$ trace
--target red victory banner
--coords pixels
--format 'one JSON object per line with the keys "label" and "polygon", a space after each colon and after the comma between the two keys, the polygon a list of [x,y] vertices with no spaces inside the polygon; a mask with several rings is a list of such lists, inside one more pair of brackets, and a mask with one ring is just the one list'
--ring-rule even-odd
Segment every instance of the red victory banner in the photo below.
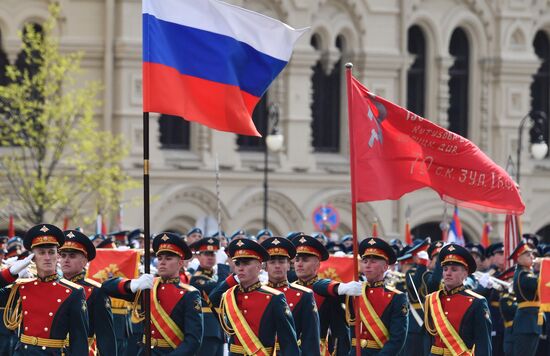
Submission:
{"label": "red victory banner", "polygon": [[97,249],[95,259],[91,261],[87,271],[87,277],[95,280],[101,283],[106,280],[111,278],[118,277],[130,279],[135,278],[139,276],[138,269],[140,261],[140,252],[136,250]]}
{"label": "red victory banner", "polygon": [[372,93],[352,76],[348,94],[350,103],[350,141],[353,145],[352,165],[355,164],[356,202],[366,202],[389,199],[394,200],[409,192],[425,187],[429,187],[436,191],[443,200],[451,204],[488,212],[521,215],[525,208],[516,185],[504,169],[499,166],[470,141],[392,103]]}
{"label": "red victory banner", "polygon": [[539,281],[538,288],[538,292],[540,300],[540,311],[546,312],[550,312],[550,258],[542,258],[540,268]]}
{"label": "red victory banner", "polygon": [[339,282],[349,282],[354,280],[353,270],[354,266],[353,259],[351,256],[330,256],[328,260],[321,262],[320,267],[318,273],[319,278],[327,278],[332,279]]}

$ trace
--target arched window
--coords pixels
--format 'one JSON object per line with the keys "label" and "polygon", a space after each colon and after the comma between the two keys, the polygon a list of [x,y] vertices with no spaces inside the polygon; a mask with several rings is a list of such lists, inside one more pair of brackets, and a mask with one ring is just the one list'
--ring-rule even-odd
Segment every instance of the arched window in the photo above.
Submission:
{"label": "arched window", "polygon": [[454,57],[454,62],[452,66],[449,70],[449,74],[450,78],[449,83],[450,105],[448,110],[449,130],[458,134],[464,137],[468,137],[468,116],[469,102],[468,98],[469,94],[469,59],[470,55],[469,42],[466,33],[461,28],[457,28],[452,34],[449,49],[450,54]]}
{"label": "arched window", "polygon": [[255,108],[252,117],[255,126],[258,131],[262,136],[262,137],[247,136],[243,135],[238,135],[237,139],[237,143],[240,151],[263,151],[265,146],[265,138],[268,132],[268,116],[269,112],[268,105],[268,93],[266,92],[261,99]]}
{"label": "arched window", "polygon": [[4,86],[8,84],[10,82],[9,81],[6,74],[6,66],[9,65],[9,61],[6,53],[3,49],[2,33],[0,31],[0,86]]}
{"label": "arched window", "polygon": [[[15,66],[22,72],[28,72],[31,77],[37,73],[39,69],[37,63],[32,61],[30,63],[27,57],[27,53],[23,50],[18,53],[15,63]],[[35,23],[30,23],[25,26],[23,30],[23,41],[25,41],[29,30],[32,29],[33,33],[39,35],[43,35],[43,28],[41,24]],[[40,53],[30,53],[33,58],[40,56]]]}
{"label": "arched window", "polygon": [[190,150],[190,122],[177,116],[167,115],[162,114],[159,118],[159,125],[161,149],[167,149]]}
{"label": "arched window", "polygon": [[407,76],[407,109],[422,117],[425,115],[425,101],[426,79],[426,46],[424,33],[419,26],[415,25],[408,29],[408,52],[414,56],[414,61],[408,71]]}
{"label": "arched window", "polygon": [[[311,107],[312,115],[312,123],[313,147],[316,152],[340,152],[340,115],[342,71],[342,59],[340,54],[340,59],[335,63],[333,68],[326,68],[329,64],[325,56],[322,55],[313,68],[312,82],[313,90],[313,99]],[[314,35],[311,40],[311,44],[316,50],[321,50],[321,43],[319,35]],[[336,38],[336,47],[342,52],[344,45],[344,39],[341,35]]]}
{"label": "arched window", "polygon": [[[533,78],[533,82],[531,86],[531,109],[534,111],[542,111],[549,115],[550,113],[550,42],[547,34],[542,31],[538,31],[533,42],[535,53],[541,62],[540,66]],[[545,141],[548,143],[549,133],[548,120],[546,120],[543,132]]]}

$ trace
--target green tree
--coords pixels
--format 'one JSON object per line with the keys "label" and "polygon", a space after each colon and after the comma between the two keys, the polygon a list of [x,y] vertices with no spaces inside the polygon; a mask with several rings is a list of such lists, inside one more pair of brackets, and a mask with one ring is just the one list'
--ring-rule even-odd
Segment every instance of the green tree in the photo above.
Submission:
{"label": "green tree", "polygon": [[101,104],[97,98],[102,88],[99,82],[82,82],[80,63],[84,53],[60,53],[58,39],[54,34],[59,18],[60,6],[53,3],[50,7],[50,17],[42,26],[42,31],[37,31],[37,26],[28,25],[21,34],[22,50],[17,66],[7,65],[6,70],[9,83],[0,87],[0,143],[2,150],[0,157],[0,195],[23,222],[28,224],[46,221],[59,222],[65,214],[74,219],[93,216],[97,210],[107,214],[117,209],[123,192],[138,185],[122,170],[121,163],[127,152],[121,137],[99,129],[94,117],[94,112]]}

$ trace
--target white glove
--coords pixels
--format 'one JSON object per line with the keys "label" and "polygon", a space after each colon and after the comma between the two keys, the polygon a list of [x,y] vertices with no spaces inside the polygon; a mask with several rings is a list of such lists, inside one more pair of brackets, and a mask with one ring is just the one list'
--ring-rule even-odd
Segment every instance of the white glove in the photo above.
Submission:
{"label": "white glove", "polygon": [[19,278],[32,278],[33,276],[27,268],[25,268],[19,272],[18,275]]}
{"label": "white glove", "polygon": [[12,264],[9,268],[10,273],[15,276],[16,275],[17,275],[30,264],[34,256],[32,252],[31,254],[22,260],[17,261]]}
{"label": "white glove", "polygon": [[350,282],[344,283],[340,283],[337,289],[337,293],[340,295],[357,296],[361,296],[362,294],[362,283],[357,281],[352,281]]}
{"label": "white glove", "polygon": [[198,259],[197,258],[193,258],[188,264],[187,268],[190,269],[194,269],[192,270],[196,271],[200,265],[200,263]]}
{"label": "white glove", "polygon": [[478,281],[481,286],[488,289],[493,288],[493,284],[488,273],[484,273],[479,279]]}
{"label": "white glove", "polygon": [[221,247],[216,253],[216,263],[221,264],[225,264],[228,258],[228,257],[225,251],[225,248]]}
{"label": "white glove", "polygon": [[132,279],[130,283],[130,288],[133,293],[134,293],[138,290],[152,289],[153,284],[153,280],[154,278],[152,274],[144,274],[142,275],[136,279]]}
{"label": "white glove", "polygon": [[259,275],[259,279],[262,284],[267,283],[269,279],[268,273],[266,271],[262,270]]}
{"label": "white glove", "polygon": [[428,261],[430,260],[428,253],[425,251],[420,251],[420,252],[416,254],[419,259],[422,259]]}
{"label": "white glove", "polygon": [[235,273],[233,276],[236,281],[236,282],[240,284],[240,281],[237,275]]}

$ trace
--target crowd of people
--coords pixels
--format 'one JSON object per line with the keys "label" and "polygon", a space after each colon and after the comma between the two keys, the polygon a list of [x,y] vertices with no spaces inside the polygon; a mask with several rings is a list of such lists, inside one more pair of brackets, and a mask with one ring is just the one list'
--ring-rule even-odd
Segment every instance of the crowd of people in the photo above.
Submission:
{"label": "crowd of people", "polygon": [[[407,245],[396,239],[389,241],[376,237],[364,237],[359,244],[359,281],[344,282],[319,277],[319,266],[333,255],[340,256],[352,253],[353,238],[349,235],[332,242],[323,234],[289,233],[286,237],[276,236],[266,229],[251,237],[241,230],[228,237],[222,232],[205,237],[198,227],[183,235],[164,231],[152,237],[152,257],[149,274],[142,267],[137,278],[114,277],[101,282],[86,277],[86,268],[99,249],[143,249],[144,233],[140,230],[115,232],[108,235],[99,234],[89,237],[79,230],[62,230],[52,224],[40,224],[29,229],[23,237],[0,238],[0,309],[3,318],[0,324],[0,355],[134,355],[142,353],[146,343],[145,330],[150,329],[151,355],[339,355],[356,355],[357,348],[365,355],[548,355],[548,328],[545,313],[539,309],[538,276],[541,261],[550,251],[539,243],[536,235],[526,235],[511,254],[512,267],[507,268],[502,242],[485,247],[475,244],[460,245],[424,238]],[[145,329],[144,301],[148,294],[150,323]]]}

